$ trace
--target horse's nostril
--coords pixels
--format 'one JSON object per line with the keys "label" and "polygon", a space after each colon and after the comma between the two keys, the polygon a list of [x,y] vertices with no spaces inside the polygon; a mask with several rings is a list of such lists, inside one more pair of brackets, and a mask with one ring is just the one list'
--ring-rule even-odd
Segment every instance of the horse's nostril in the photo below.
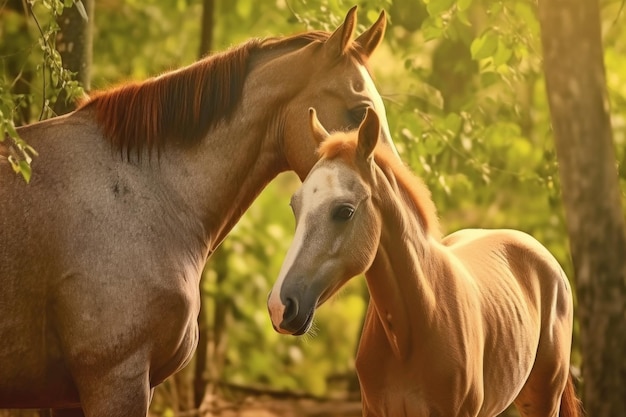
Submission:
{"label": "horse's nostril", "polygon": [[298,312],[298,301],[292,298],[287,298],[283,315],[283,320],[287,323],[291,321],[297,316]]}

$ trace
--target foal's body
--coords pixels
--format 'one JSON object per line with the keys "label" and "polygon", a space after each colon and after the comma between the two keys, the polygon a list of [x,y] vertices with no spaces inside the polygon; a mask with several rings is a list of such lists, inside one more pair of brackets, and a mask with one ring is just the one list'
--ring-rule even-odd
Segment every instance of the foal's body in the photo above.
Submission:
{"label": "foal's body", "polygon": [[434,205],[425,186],[391,154],[376,146],[379,124],[374,112],[369,111],[357,134],[328,135],[312,113],[312,130],[320,143],[320,159],[292,200],[297,223],[295,236],[268,302],[273,325],[280,333],[301,334],[308,330],[315,310],[352,276],[365,272],[370,299],[356,361],[363,402],[363,415],[373,417],[494,417],[514,402],[524,417],[579,417],[578,406],[569,372],[573,311],[571,287],[557,261],[541,244],[527,234],[512,230],[463,230],[441,239]]}
{"label": "foal's body", "polygon": [[[363,392],[365,415],[380,416],[496,416],[515,400],[523,416],[557,416],[559,397],[545,393],[562,391],[568,375],[572,316],[570,288],[561,268],[545,248],[528,235],[512,230],[463,230],[450,235],[441,242],[429,240],[421,247],[406,248],[407,241],[381,239],[379,252],[366,276],[371,299],[357,357],[356,364]],[[391,219],[385,218],[385,225],[389,228]]]}
{"label": "foal's body", "polygon": [[5,140],[0,152],[0,408],[80,407],[91,417],[145,417],[154,387],[189,361],[196,345],[200,273],[206,260],[267,183],[281,171],[293,170],[303,179],[316,161],[314,138],[301,135],[300,127],[311,104],[326,108],[325,118],[338,130],[356,127],[367,106],[383,107],[364,64],[381,40],[385,29],[385,15],[353,42],[356,17],[354,8],[334,33],[311,32],[286,38],[250,42],[159,77],[97,94],[74,113],[19,129],[20,136],[38,151],[29,186],[11,172],[6,157],[13,151]]}

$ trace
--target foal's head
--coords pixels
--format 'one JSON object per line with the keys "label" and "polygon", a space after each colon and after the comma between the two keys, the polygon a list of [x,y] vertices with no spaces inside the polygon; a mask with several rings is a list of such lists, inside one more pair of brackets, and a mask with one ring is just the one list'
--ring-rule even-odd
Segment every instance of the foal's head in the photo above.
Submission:
{"label": "foal's head", "polygon": [[334,294],[338,289],[352,277],[366,271],[375,257],[381,233],[381,218],[373,203],[371,183],[374,179],[373,151],[379,138],[380,122],[375,112],[369,108],[357,132],[329,134],[317,119],[315,111],[311,109],[310,114],[311,131],[314,137],[322,143],[319,151],[322,158],[313,168],[299,190],[293,195],[291,203],[296,219],[296,231],[293,241],[268,300],[268,306],[273,324],[276,330],[282,333],[299,335],[305,333],[311,325],[315,309]]}

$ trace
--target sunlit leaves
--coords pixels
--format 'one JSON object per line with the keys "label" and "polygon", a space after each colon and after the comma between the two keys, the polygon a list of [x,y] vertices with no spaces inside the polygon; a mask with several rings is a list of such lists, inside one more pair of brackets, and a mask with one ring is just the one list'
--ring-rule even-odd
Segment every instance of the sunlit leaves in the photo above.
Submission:
{"label": "sunlit leaves", "polygon": [[460,11],[466,11],[471,5],[473,1],[474,0],[458,0],[457,3],[457,9]]}
{"label": "sunlit leaves", "polygon": [[436,17],[429,17],[424,23],[422,27],[424,39],[427,40],[431,40],[439,38],[443,36],[445,32],[446,26],[443,19]]}
{"label": "sunlit leaves", "polygon": [[455,0],[423,0],[426,5],[428,13],[432,16],[435,16],[449,10],[455,2]]}
{"label": "sunlit leaves", "polygon": [[476,38],[472,41],[470,49],[471,53],[473,59],[478,60],[493,56],[496,51],[498,47],[498,43],[499,39],[498,35],[491,30],[487,30],[484,34]]}
{"label": "sunlit leaves", "polygon": [[19,101],[11,94],[0,85],[0,143],[5,150],[6,148],[6,154],[0,154],[0,162],[4,159],[9,162],[14,172],[22,177],[27,184],[31,180],[32,170],[31,166],[32,158],[36,156],[37,152],[20,137],[16,129],[13,119],[15,108],[15,103]]}

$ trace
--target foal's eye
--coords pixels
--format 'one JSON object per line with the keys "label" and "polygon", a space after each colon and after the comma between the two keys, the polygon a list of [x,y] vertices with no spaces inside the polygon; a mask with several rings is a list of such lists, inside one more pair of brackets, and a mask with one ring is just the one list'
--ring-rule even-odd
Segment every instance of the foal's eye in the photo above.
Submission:
{"label": "foal's eye", "polygon": [[346,221],[350,219],[353,215],[355,210],[352,206],[348,205],[344,205],[340,206],[334,210],[332,216],[333,220],[340,221]]}

